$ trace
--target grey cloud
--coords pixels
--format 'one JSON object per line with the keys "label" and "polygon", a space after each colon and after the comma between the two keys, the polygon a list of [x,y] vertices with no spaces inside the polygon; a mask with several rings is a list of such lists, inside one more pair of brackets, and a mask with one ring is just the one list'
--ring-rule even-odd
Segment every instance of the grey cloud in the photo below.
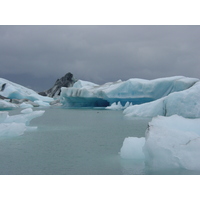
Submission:
{"label": "grey cloud", "polygon": [[[30,76],[29,80],[34,88],[38,83],[38,89],[43,80],[53,79],[52,83],[58,78],[70,71],[78,78],[100,83],[111,81],[115,81],[119,79],[125,80],[129,78],[145,78],[149,79],[177,75],[181,75],[200,78],[199,71],[199,67],[200,61],[199,57],[200,49],[199,44],[200,26],[0,26],[0,69],[1,77],[22,77],[26,73],[26,77]],[[34,78],[37,80],[34,87]],[[42,85],[46,88],[46,83]],[[29,85],[27,77],[27,85]]]}

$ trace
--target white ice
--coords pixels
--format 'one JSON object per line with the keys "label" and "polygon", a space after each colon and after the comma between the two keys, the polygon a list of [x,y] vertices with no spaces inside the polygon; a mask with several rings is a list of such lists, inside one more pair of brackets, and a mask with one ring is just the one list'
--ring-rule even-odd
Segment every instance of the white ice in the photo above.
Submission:
{"label": "white ice", "polygon": [[112,106],[108,106],[104,109],[113,110],[123,110],[130,106],[132,106],[132,103],[126,102],[125,106],[122,106],[121,102],[119,101],[118,103],[114,102],[114,103],[110,105]]}
{"label": "white ice", "polygon": [[60,98],[63,105],[72,106],[88,106],[92,107],[97,105],[106,107],[114,103],[120,101],[123,107],[127,101],[131,102],[134,104],[140,104],[152,101],[166,96],[172,93],[185,90],[191,87],[195,83],[200,79],[193,78],[189,78],[181,76],[176,76],[174,77],[162,78],[153,80],[135,79],[130,79],[126,81],[109,82],[99,86],[93,83],[81,81],[75,83],[73,87],[67,88],[61,88],[61,94]]}
{"label": "white ice", "polygon": [[[53,99],[49,97],[45,97],[40,95],[34,91],[30,89],[20,85],[7,80],[2,78],[0,78],[0,88],[2,91],[0,91],[0,95],[1,95],[8,98],[13,99],[28,99],[32,101],[38,100],[46,102],[50,102],[54,100]],[[2,90],[2,86],[5,84],[6,84],[4,89]]]}
{"label": "white ice", "polygon": [[32,131],[37,129],[37,127],[33,127],[29,126],[30,121],[35,118],[39,117],[43,115],[45,111],[40,110],[38,111],[34,111],[30,108],[28,108],[26,109],[21,111],[21,114],[10,116],[9,117],[9,113],[5,111],[3,113],[1,110],[0,115],[0,136],[5,136],[3,137],[12,136],[18,136],[24,134],[25,131]]}
{"label": "white ice", "polygon": [[24,102],[20,104],[20,108],[25,108],[23,109],[28,108],[32,108],[34,106],[28,103]]}
{"label": "white ice", "polygon": [[200,170],[200,119],[189,119],[176,115],[168,117],[160,116],[153,118],[149,125],[148,129],[146,131],[144,144],[140,143],[137,138],[126,138],[121,149],[120,154],[122,158],[133,159],[144,158],[146,165],[154,169],[166,169],[179,168],[191,170]]}
{"label": "white ice", "polygon": [[144,147],[145,158],[148,165],[154,168],[182,168],[190,170],[200,170],[200,119],[187,119],[176,115],[169,117],[164,117],[160,116],[154,119],[149,123],[149,127],[146,133],[146,141]]}
{"label": "white ice", "polygon": [[122,147],[120,151],[120,156],[125,159],[130,159],[143,160],[144,158],[144,154],[142,150],[143,147],[145,142],[145,138],[128,137],[127,139],[126,137],[123,143]]}
{"label": "white ice", "polygon": [[5,100],[0,100],[0,110],[5,109],[11,109],[19,107],[18,106],[12,103],[8,102]]}

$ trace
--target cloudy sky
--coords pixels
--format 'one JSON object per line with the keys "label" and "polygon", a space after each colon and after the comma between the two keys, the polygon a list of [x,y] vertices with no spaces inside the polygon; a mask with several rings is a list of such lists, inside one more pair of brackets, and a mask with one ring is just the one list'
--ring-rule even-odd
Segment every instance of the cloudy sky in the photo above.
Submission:
{"label": "cloudy sky", "polygon": [[130,78],[138,78],[151,79],[179,75],[200,78],[200,26],[138,26],[134,25],[124,26],[93,26],[72,26],[68,25],[62,26],[6,26],[0,25],[0,77],[5,78],[28,87],[40,91],[50,88],[57,79],[69,72],[73,73],[75,78],[90,81],[101,84],[106,82],[120,80],[118,79],[126,80]]}

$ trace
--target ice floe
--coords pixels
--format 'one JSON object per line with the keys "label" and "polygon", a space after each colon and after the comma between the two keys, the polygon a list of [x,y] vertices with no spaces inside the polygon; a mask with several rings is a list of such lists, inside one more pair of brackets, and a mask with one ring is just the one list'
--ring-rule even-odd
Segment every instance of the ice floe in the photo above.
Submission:
{"label": "ice floe", "polygon": [[32,131],[37,129],[37,127],[33,127],[29,126],[30,121],[35,118],[39,117],[43,115],[45,111],[42,110],[34,111],[30,108],[28,108],[21,111],[21,114],[9,116],[9,112],[5,111],[0,111],[0,136],[5,136],[3,137],[12,136],[18,136],[24,134],[25,131]]}

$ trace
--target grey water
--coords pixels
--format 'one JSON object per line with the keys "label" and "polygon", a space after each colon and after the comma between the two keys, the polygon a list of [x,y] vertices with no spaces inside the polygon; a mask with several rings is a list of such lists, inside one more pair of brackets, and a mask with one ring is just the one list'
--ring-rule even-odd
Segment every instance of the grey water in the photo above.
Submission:
{"label": "grey water", "polygon": [[[154,171],[147,168],[143,162],[121,159],[119,152],[126,137],[144,137],[147,126],[150,119],[136,118],[133,120],[128,120],[123,117],[122,111],[116,111],[101,109],[73,109],[49,108],[45,110],[44,115],[31,121],[30,125],[39,127],[35,132],[26,132],[21,136],[9,138],[0,138],[0,174],[3,175],[131,175],[154,174],[189,174],[196,173],[181,170],[169,171]],[[19,111],[10,111],[10,115],[15,114],[20,112]]]}

